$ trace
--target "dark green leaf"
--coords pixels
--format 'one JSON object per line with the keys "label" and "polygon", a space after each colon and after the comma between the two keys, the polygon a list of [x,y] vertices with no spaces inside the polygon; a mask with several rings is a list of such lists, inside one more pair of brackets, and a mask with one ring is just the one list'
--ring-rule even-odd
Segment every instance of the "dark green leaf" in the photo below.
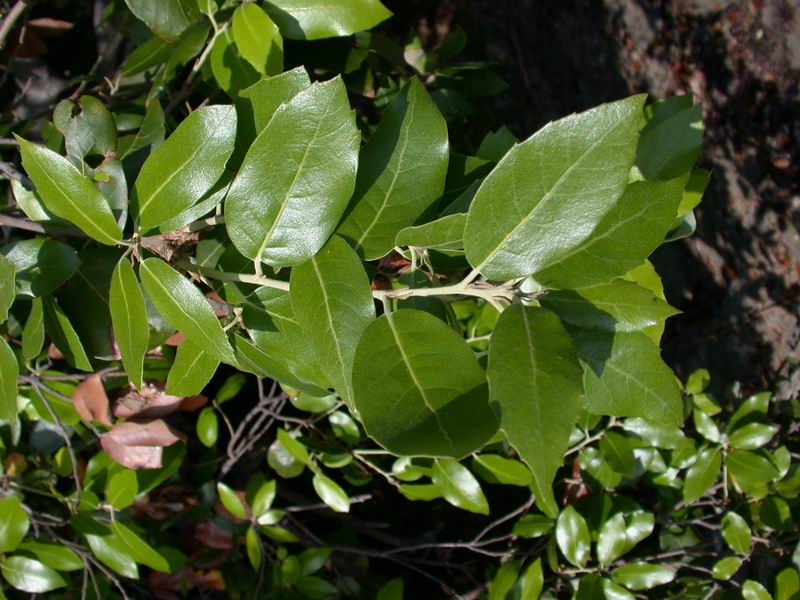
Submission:
{"label": "dark green leaf", "polygon": [[0,254],[0,323],[6,322],[8,315],[8,311],[14,301],[16,295],[15,282],[16,265]]}
{"label": "dark green leaf", "polygon": [[213,377],[219,364],[219,359],[205,351],[202,347],[186,339],[177,349],[175,360],[168,374],[166,386],[166,393],[178,396],[192,396],[200,393]]}
{"label": "dark green leaf", "polygon": [[43,302],[45,326],[46,330],[55,345],[61,352],[66,360],[73,366],[78,369],[89,372],[93,369],[80,338],[68,318],[53,297],[46,297]]}
{"label": "dark green leaf", "polygon": [[156,3],[149,0],[125,0],[132,13],[146,24],[152,31],[158,35],[171,40],[177,39],[181,33],[185,29],[200,16],[196,0],[160,0]]}
{"label": "dark green leaf", "polygon": [[688,470],[686,476],[683,493],[685,503],[689,504],[701,498],[716,481],[720,472],[722,459],[719,450],[714,448],[709,448],[700,453],[696,460]]}
{"label": "dark green leaf", "polygon": [[0,422],[4,422],[8,424],[15,436],[18,432],[18,425],[17,416],[18,412],[17,401],[17,378],[19,374],[19,368],[17,359],[14,353],[9,346],[5,339],[0,338]]}
{"label": "dark green leaf", "polygon": [[311,40],[348,35],[371,28],[393,15],[377,0],[349,0],[345,3],[332,4],[324,0],[270,0],[263,6],[280,28],[282,33],[288,38]]}
{"label": "dark green leaf", "polygon": [[763,486],[777,478],[779,474],[773,464],[765,457],[753,452],[742,450],[734,450],[728,453],[726,460],[726,465],[731,476],[739,483],[742,488],[748,491]]}
{"label": "dark green leaf", "polygon": [[241,90],[256,83],[259,78],[259,74],[240,54],[236,45],[232,29],[226,28],[215,37],[209,59],[210,66],[215,79],[221,88],[232,98],[236,98]]}
{"label": "dark green leaf", "polygon": [[115,539],[118,540],[120,547],[125,549],[127,555],[138,563],[145,565],[157,571],[166,573],[170,572],[170,566],[166,559],[132,530],[121,522],[117,521],[111,524],[111,526]]}
{"label": "dark green leaf", "polygon": [[60,242],[40,237],[31,238],[7,245],[2,248],[2,254],[16,266],[16,294],[42,298],[51,293],[71,277],[77,270],[80,265],[80,261],[74,249]]}
{"label": "dark green leaf", "polygon": [[[703,135],[702,106],[698,104],[672,114],[663,120],[657,119],[651,120],[642,132],[637,154],[636,164],[645,178],[664,180],[690,173],[699,153]],[[664,101],[669,102],[674,99],[670,98]]]}
{"label": "dark green leaf", "polygon": [[530,470],[522,463],[518,461],[491,454],[479,454],[474,457],[473,462],[473,468],[477,471],[482,470],[486,472],[497,482],[505,484],[521,486],[527,486],[531,484],[533,476]]}
{"label": "dark green leaf", "polygon": [[115,339],[127,374],[134,385],[138,388],[142,387],[143,361],[149,345],[149,328],[144,297],[138,280],[131,264],[127,259],[122,259],[117,265],[112,275],[109,296],[109,305]]}
{"label": "dark green leaf", "polygon": [[551,531],[554,525],[554,520],[544,515],[534,514],[522,517],[513,527],[513,533],[521,537],[528,538],[534,538],[539,537]]}

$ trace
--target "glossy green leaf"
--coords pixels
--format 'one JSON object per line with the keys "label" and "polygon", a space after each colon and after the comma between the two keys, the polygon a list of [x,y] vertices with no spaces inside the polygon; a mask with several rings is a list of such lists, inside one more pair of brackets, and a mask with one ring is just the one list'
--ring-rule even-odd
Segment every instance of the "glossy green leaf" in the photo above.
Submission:
{"label": "glossy green leaf", "polygon": [[745,600],[772,600],[771,596],[764,586],[753,580],[746,580],[741,588],[742,598]]}
{"label": "glossy green leaf", "polygon": [[740,515],[729,510],[722,519],[721,524],[721,534],[728,545],[733,551],[743,554],[749,553],[752,543],[752,538],[750,528],[746,521]]}
{"label": "glossy green leaf", "polygon": [[138,492],[138,484],[136,472],[128,469],[122,469],[109,477],[106,487],[106,497],[107,501],[114,509],[119,510],[126,508],[132,504]]}
{"label": "glossy green leaf", "polygon": [[513,527],[513,533],[521,537],[528,538],[533,538],[540,537],[553,529],[555,523],[553,519],[545,515],[537,514],[523,516]]}
{"label": "glossy green leaf", "polygon": [[277,433],[277,439],[289,453],[299,461],[306,465],[311,464],[310,458],[307,450],[305,446],[287,431],[283,429],[279,429]]}
{"label": "glossy green leaf", "polygon": [[16,269],[15,264],[0,254],[0,323],[6,322],[8,315],[8,311],[14,301],[16,295],[15,282],[15,277]]}
{"label": "glossy green leaf", "polygon": [[286,447],[283,443],[280,437],[270,445],[267,454],[267,461],[270,467],[279,475],[283,478],[293,478],[299,476],[305,468],[305,463],[294,456]]}
{"label": "glossy green leaf", "polygon": [[531,471],[522,463],[518,461],[491,454],[477,454],[473,460],[473,467],[476,471],[480,470],[490,475],[492,479],[500,483],[511,485],[526,486],[530,485],[533,479]]}
{"label": "glossy green leaf", "polygon": [[634,158],[644,97],[640,95],[600,106],[580,114],[570,116],[547,125],[527,140],[511,149],[485,179],[470,206],[465,233],[465,251],[470,264],[489,279],[506,280],[539,272],[552,265],[586,241],[623,192]]}
{"label": "glossy green leaf", "polygon": [[719,580],[728,580],[738,571],[742,564],[743,560],[741,558],[732,556],[723,558],[715,563],[712,568],[712,578]]}
{"label": "glossy green leaf", "polygon": [[650,444],[657,448],[672,449],[677,448],[688,440],[679,427],[656,422],[642,418],[629,418],[624,421],[623,426],[624,430],[637,435]]}
{"label": "glossy green leaf", "polygon": [[776,578],[775,600],[795,600],[800,594],[800,576],[797,569],[792,567],[788,567],[780,572]]}
{"label": "glossy green leaf", "polygon": [[246,3],[240,5],[233,14],[232,23],[233,36],[240,53],[260,74],[269,76],[281,73],[283,69],[283,40],[278,28],[263,9],[254,3]]}
{"label": "glossy green leaf", "polygon": [[192,396],[200,393],[211,380],[215,373],[220,361],[215,356],[208,353],[199,345],[186,339],[177,349],[175,359],[167,377],[166,388],[166,393],[178,396]]}
{"label": "glossy green leaf", "polygon": [[232,98],[236,98],[241,90],[251,86],[259,80],[259,73],[242,57],[236,44],[232,28],[226,28],[216,36],[209,57],[209,63],[213,74],[219,86],[223,90]]}
{"label": "glossy green leaf", "polygon": [[605,522],[600,530],[598,536],[596,549],[598,562],[604,566],[610,563],[623,554],[627,544],[625,519],[623,513],[618,513]]}
{"label": "glossy green leaf", "polygon": [[452,505],[471,512],[489,515],[489,506],[478,481],[468,469],[453,459],[439,459],[434,462],[432,477],[433,484],[441,491],[441,495]]}
{"label": "glossy green leaf", "polygon": [[345,209],[354,187],[360,136],[356,127],[342,80],[338,77],[327,82],[314,84],[277,109],[269,123],[253,143],[229,191],[225,204],[226,227],[233,243],[244,256],[276,266],[296,265],[309,259],[325,244]]}
{"label": "glossy green leaf", "polygon": [[384,111],[380,125],[360,153],[358,177],[352,202],[338,232],[351,241],[360,255],[369,260],[382,257],[393,249],[398,234],[403,228],[413,225],[428,207],[440,197],[444,189],[448,160],[448,137],[447,126],[436,105],[420,82],[412,78]]}
{"label": "glossy green leaf", "polygon": [[528,308],[521,305],[512,305],[503,312],[495,327],[490,343],[488,373],[490,397],[500,418],[501,426],[511,444],[530,468],[533,474],[532,488],[541,509],[554,518],[558,511],[552,491],[552,482],[557,470],[562,464],[574,423],[577,418],[582,396],[581,369],[570,337],[554,313],[542,308]]}
{"label": "glossy green leaf", "polygon": [[0,498],[0,553],[8,553],[14,551],[27,534],[30,525],[30,521],[27,512],[23,509],[19,498],[13,496],[9,496],[4,498]]}
{"label": "glossy green leaf", "polygon": [[757,449],[767,444],[773,437],[778,430],[777,426],[752,422],[744,425],[738,428],[729,435],[729,446],[735,449],[742,450],[752,450]]}
{"label": "glossy green leaf", "polygon": [[559,548],[566,559],[575,566],[581,567],[589,560],[590,544],[591,538],[586,520],[571,506],[567,506],[558,516],[556,524],[556,540]]}
{"label": "glossy green leaf", "polygon": [[261,545],[258,534],[255,528],[252,527],[247,530],[245,537],[245,543],[248,559],[253,569],[258,570],[260,567],[262,558],[261,553]]}
{"label": "glossy green leaf", "polygon": [[696,460],[688,470],[686,474],[685,482],[683,492],[684,501],[688,504],[700,499],[716,481],[719,476],[722,462],[722,458],[718,449],[714,448],[709,448],[700,453]]}
{"label": "glossy green leaf", "polygon": [[93,370],[92,366],[79,336],[69,319],[53,297],[46,297],[43,302],[45,326],[47,332],[55,345],[61,352],[68,363],[80,370],[89,372]]}
{"label": "glossy green leaf", "polygon": [[71,549],[60,544],[50,543],[30,539],[23,542],[18,546],[18,550],[33,554],[38,560],[47,566],[59,571],[75,571],[85,568],[85,564],[82,558]]}
{"label": "glossy green leaf", "polygon": [[114,536],[119,543],[120,547],[124,548],[128,556],[138,563],[145,565],[157,571],[166,573],[170,572],[170,568],[169,564],[165,558],[131,529],[119,521],[115,521],[111,526]]}
{"label": "glossy green leaf", "polygon": [[19,374],[19,368],[17,358],[5,339],[0,338],[0,422],[4,422],[8,424],[15,435],[18,433],[18,425],[17,416],[18,412],[17,397],[17,378]]}
{"label": "glossy green leaf", "polygon": [[139,574],[136,562],[131,556],[127,548],[120,539],[104,526],[81,530],[93,553],[97,559],[117,573],[126,577],[138,579]]}
{"label": "glossy green leaf", "polygon": [[275,498],[277,485],[275,480],[271,480],[265,482],[260,486],[251,503],[252,512],[254,516],[259,517],[270,509]]}
{"label": "glossy green leaf", "polygon": [[109,304],[115,339],[127,374],[134,385],[138,388],[142,386],[143,361],[149,345],[149,328],[144,297],[138,280],[131,264],[127,259],[122,259],[117,265],[112,275],[109,296]]}
{"label": "glossy green leaf", "polygon": [[627,477],[632,477],[636,466],[636,458],[633,451],[633,447],[630,442],[630,438],[626,436],[613,431],[608,431],[601,437],[599,445],[599,449],[605,460],[613,470]]}
{"label": "glossy green leaf", "polygon": [[612,573],[612,580],[616,583],[635,591],[648,589],[671,582],[676,576],[675,570],[669,567],[641,562],[633,562],[617,568]]}
{"label": "glossy green leaf", "polygon": [[333,4],[324,0],[270,0],[263,6],[280,28],[282,33],[288,38],[312,40],[333,37],[344,36],[371,28],[390,17],[392,13],[381,4],[379,0],[349,0],[345,3]]}
{"label": "glossy green leaf", "polygon": [[632,282],[617,279],[609,283],[589,288],[574,290],[550,291],[540,299],[541,305],[555,312],[564,322],[585,329],[614,332],[640,331],[659,323],[679,312],[648,290]]}
{"label": "glossy green leaf", "polygon": [[497,432],[497,421],[488,403],[485,375],[473,353],[461,337],[436,317],[418,310],[402,309],[376,319],[366,328],[358,344],[353,366],[353,384],[354,402],[367,433],[392,453],[400,455],[421,455],[460,458],[484,445]]}
{"label": "glossy green leaf", "polygon": [[123,77],[131,77],[159,65],[163,64],[169,56],[172,45],[168,42],[158,36],[154,35],[138,45],[127,57],[120,66],[120,72]]}
{"label": "glossy green leaf", "polygon": [[118,150],[120,155],[123,159],[143,148],[163,141],[166,135],[164,120],[164,113],[159,101],[156,97],[148,104],[141,124],[135,135],[120,139]]}
{"label": "glossy green leaf", "polygon": [[543,571],[541,562],[541,558],[538,558],[526,568],[520,576],[512,592],[512,598],[515,600],[538,600],[542,591],[544,582],[543,577]]}
{"label": "glossy green leaf", "polygon": [[683,403],[675,376],[660,357],[659,349],[647,335],[641,332],[622,332],[614,334],[599,332],[579,332],[575,338],[579,355],[585,364],[583,381],[586,395],[586,409],[595,414],[646,418],[659,422],[679,425],[683,420]]}
{"label": "glossy green leaf", "polygon": [[320,499],[332,509],[336,512],[346,513],[349,512],[350,506],[349,498],[342,488],[332,480],[320,472],[317,472],[314,476],[312,482],[315,490]]}
{"label": "glossy green leaf", "polygon": [[171,40],[177,39],[181,33],[185,29],[200,16],[196,0],[160,0],[156,3],[149,0],[124,0],[132,13],[146,24],[152,31],[158,35]]}
{"label": "glossy green leaf", "polygon": [[376,316],[369,279],[359,258],[346,242],[338,236],[333,236],[320,251],[308,261],[292,269],[290,283],[290,293],[293,312],[316,356],[323,373],[347,404],[352,407],[351,375],[356,347],[363,331]]}
{"label": "glossy green leaf", "polygon": [[505,600],[506,596],[516,582],[520,566],[518,560],[508,560],[500,566],[491,582],[489,583],[487,600]]}
{"label": "glossy green leaf", "polygon": [[[645,178],[664,180],[690,173],[699,154],[703,136],[702,105],[698,104],[671,114],[663,119],[652,119],[642,132],[637,154],[636,165]],[[674,99],[669,98],[662,102],[668,103]]]}
{"label": "glossy green leaf", "polygon": [[765,485],[778,477],[779,473],[772,463],[768,459],[761,455],[753,452],[742,450],[733,450],[727,454],[726,461],[726,465],[729,473],[741,486],[744,490],[750,490]]}
{"label": "glossy green leaf", "polygon": [[43,593],[66,586],[67,582],[56,571],[37,560],[21,556],[11,556],[3,559],[0,568],[6,581],[19,590],[30,593]]}
{"label": "glossy green leaf", "polygon": [[463,213],[449,214],[431,222],[416,226],[407,227],[401,230],[397,235],[395,242],[397,246],[432,248],[446,250],[453,250],[463,248],[463,238],[467,215]]}
{"label": "glossy green leaf", "polygon": [[236,111],[232,105],[214,105],[197,109],[184,119],[174,132],[148,156],[135,182],[134,189],[140,227],[147,229],[155,227],[177,215],[201,199],[222,176],[226,163],[233,150],[236,133]]}
{"label": "glossy green leaf", "polygon": [[200,411],[196,425],[196,431],[198,438],[205,447],[214,447],[218,439],[219,424],[217,415],[214,408],[210,407],[206,407]]}
{"label": "glossy green leaf", "polygon": [[2,247],[2,255],[14,264],[16,269],[16,294],[40,298],[49,294],[61,286],[67,280],[74,275],[80,265],[80,260],[75,250],[71,247],[60,242],[42,237],[36,237],[32,239],[22,240]]}
{"label": "glossy green leaf", "polygon": [[233,489],[221,482],[217,482],[217,489],[218,495],[224,507],[235,517],[241,519],[246,518],[247,510],[239,497]]}
{"label": "glossy green leaf", "polygon": [[103,102],[92,96],[81,96],[77,103],[70,99],[61,100],[55,108],[53,116],[54,123],[64,136],[67,156],[77,158],[80,162],[88,155],[105,156],[116,149],[117,139],[116,125],[112,116]]}
{"label": "glossy green leaf", "polygon": [[46,206],[52,213],[73,223],[88,235],[103,244],[114,245],[122,238],[122,234],[106,198],[94,183],[83,175],[66,159],[45,147],[37,145],[18,137],[23,166],[36,187],[37,192]]}
{"label": "glossy green leaf", "polygon": [[159,258],[148,258],[140,264],[140,275],[146,292],[159,312],[191,341],[195,343],[210,355],[222,362],[234,363],[234,355],[224,331],[211,306],[197,287]]}

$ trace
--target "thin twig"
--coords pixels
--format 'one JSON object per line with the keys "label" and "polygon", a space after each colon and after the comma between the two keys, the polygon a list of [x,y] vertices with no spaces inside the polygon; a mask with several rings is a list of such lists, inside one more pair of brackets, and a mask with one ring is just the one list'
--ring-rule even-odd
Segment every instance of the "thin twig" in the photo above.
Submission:
{"label": "thin twig", "polygon": [[2,49],[8,36],[16,22],[22,15],[30,4],[21,0],[17,0],[17,1],[3,20],[0,26],[0,49]]}

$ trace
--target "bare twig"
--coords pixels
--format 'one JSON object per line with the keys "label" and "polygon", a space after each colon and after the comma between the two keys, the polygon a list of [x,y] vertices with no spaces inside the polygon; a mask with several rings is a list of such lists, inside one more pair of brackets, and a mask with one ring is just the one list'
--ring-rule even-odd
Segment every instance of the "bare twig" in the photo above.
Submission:
{"label": "bare twig", "polygon": [[2,49],[5,44],[6,39],[13,28],[17,20],[20,18],[27,8],[29,3],[25,2],[22,0],[17,0],[17,1],[3,20],[0,26],[0,49]]}

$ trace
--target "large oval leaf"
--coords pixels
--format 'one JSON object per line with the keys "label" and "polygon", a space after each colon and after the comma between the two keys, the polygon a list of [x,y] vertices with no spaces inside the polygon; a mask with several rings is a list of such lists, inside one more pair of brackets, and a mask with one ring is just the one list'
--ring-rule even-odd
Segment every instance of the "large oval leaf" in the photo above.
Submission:
{"label": "large oval leaf", "polygon": [[140,274],[146,292],[160,313],[189,339],[201,347],[212,356],[223,362],[235,364],[232,348],[211,306],[198,288],[182,276],[161,259],[149,258],[141,263]]}
{"label": "large oval leaf", "polygon": [[222,176],[226,163],[233,150],[236,133],[236,111],[232,105],[217,105],[200,108],[191,113],[166,140],[148,156],[136,180],[134,188],[140,227],[147,229],[155,227],[177,215],[203,197]]}
{"label": "large oval leaf", "polygon": [[446,122],[428,93],[418,80],[412,79],[386,108],[378,128],[360,153],[358,175],[354,197],[348,214],[339,228],[339,233],[352,241],[359,254],[370,260],[384,256],[394,248],[396,235],[405,227],[413,225],[422,214],[443,193],[448,164],[448,135]]}
{"label": "large oval leaf", "polygon": [[558,509],[552,490],[552,483],[557,470],[561,466],[580,407],[583,390],[581,383],[582,372],[572,340],[556,315],[545,309],[512,305],[502,313],[493,331],[490,343],[488,373],[490,398],[500,416],[500,424],[510,442],[533,472],[532,489],[542,510],[552,517],[557,515]]}
{"label": "large oval leaf", "polygon": [[232,30],[235,42],[241,55],[262,75],[275,75],[281,73],[283,69],[283,40],[277,27],[264,10],[254,3],[246,3],[240,5],[234,12],[232,20]]}
{"label": "large oval leaf", "polygon": [[616,102],[602,105],[580,114],[567,117],[546,126],[524,142],[512,148],[484,180],[470,206],[464,241],[468,260],[475,269],[490,279],[505,280],[529,275],[543,269],[582,243],[592,232],[624,190],[635,155],[645,96],[639,95]]}
{"label": "large oval leaf", "polygon": [[31,143],[18,136],[23,166],[36,187],[36,191],[46,206],[52,213],[73,223],[89,236],[103,244],[114,245],[122,238],[122,234],[106,198],[97,186],[64,157],[43,146]]}
{"label": "large oval leaf", "polygon": [[308,341],[314,350],[323,373],[346,402],[352,407],[351,378],[353,359],[358,341],[363,331],[376,315],[369,280],[360,259],[342,238],[334,236],[317,255],[292,270],[290,284],[292,309]]}
{"label": "large oval leaf", "polygon": [[311,40],[348,35],[371,28],[390,17],[392,13],[377,0],[350,0],[346,2],[334,3],[327,0],[271,0],[265,3],[265,8],[285,36],[290,38]]}
{"label": "large oval leaf", "polygon": [[33,594],[46,592],[66,586],[67,582],[56,571],[37,560],[22,556],[11,556],[2,560],[2,575],[16,589]]}
{"label": "large oval leaf", "polygon": [[156,2],[149,0],[124,0],[132,13],[141,20],[156,34],[175,41],[189,25],[201,15],[196,0],[160,0]]}
{"label": "large oval leaf", "polygon": [[149,344],[149,329],[145,301],[139,282],[131,264],[127,259],[122,259],[117,265],[112,275],[109,297],[109,304],[114,334],[126,373],[137,388],[142,386],[143,360]]}
{"label": "large oval leaf", "polygon": [[373,321],[365,330],[356,350],[353,371],[353,400],[368,434],[394,454],[460,458],[483,446],[497,431],[497,421],[488,403],[485,375],[472,351],[458,334],[436,317],[418,310],[402,309]]}
{"label": "large oval leaf", "polygon": [[312,257],[324,244],[336,226],[353,192],[360,138],[341,77],[326,82],[314,84],[278,109],[263,132],[254,141],[228,194],[225,204],[226,227],[233,243],[242,254],[252,259],[259,259],[273,266],[296,265]]}

